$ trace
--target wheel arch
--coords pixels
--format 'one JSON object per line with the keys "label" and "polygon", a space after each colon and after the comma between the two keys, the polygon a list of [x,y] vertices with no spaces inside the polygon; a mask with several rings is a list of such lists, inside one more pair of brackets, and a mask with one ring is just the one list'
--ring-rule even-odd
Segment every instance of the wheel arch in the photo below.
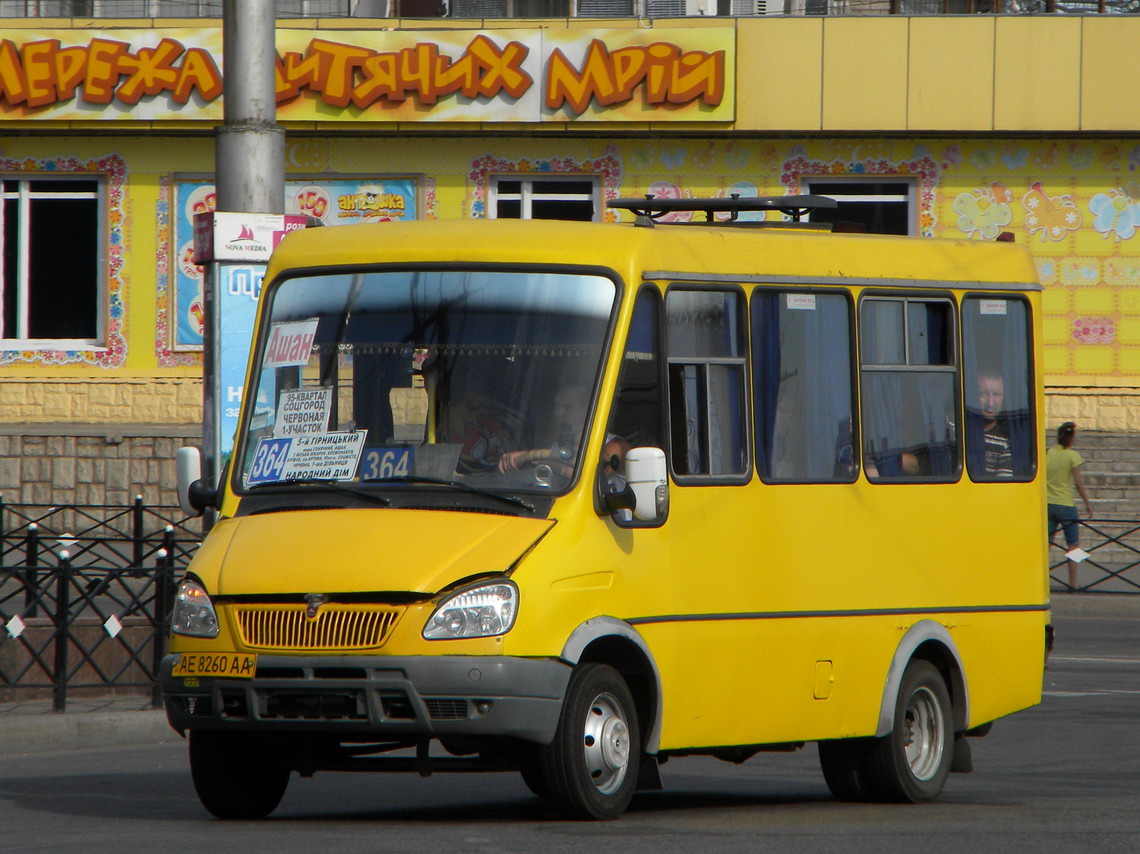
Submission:
{"label": "wheel arch", "polygon": [[602,663],[614,667],[624,678],[635,700],[642,737],[643,750],[650,754],[657,754],[661,730],[662,692],[660,674],[655,660],[646,642],[634,628],[624,621],[611,617],[596,617],[578,626],[567,641],[560,657],[571,665],[582,663]]}
{"label": "wheel arch", "polygon": [[921,620],[910,628],[897,646],[889,668],[883,692],[875,736],[882,737],[889,733],[893,725],[895,708],[902,679],[907,666],[914,659],[926,660],[937,668],[942,675],[951,697],[954,731],[961,732],[966,729],[969,718],[969,693],[965,670],[955,643],[946,627],[932,620]]}

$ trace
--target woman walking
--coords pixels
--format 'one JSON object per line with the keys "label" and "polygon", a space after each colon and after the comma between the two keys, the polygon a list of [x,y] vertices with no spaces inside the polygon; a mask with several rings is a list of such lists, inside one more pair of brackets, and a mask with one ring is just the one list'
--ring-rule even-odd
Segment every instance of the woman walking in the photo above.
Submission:
{"label": "woman walking", "polygon": [[[1057,444],[1049,449],[1046,456],[1047,501],[1049,537],[1051,543],[1058,526],[1062,529],[1066,544],[1066,554],[1079,546],[1078,514],[1073,493],[1074,484],[1084,504],[1087,514],[1091,516],[1090,501],[1079,472],[1084,459],[1072,447],[1076,434],[1076,425],[1072,422],[1065,422],[1057,429]],[[1077,590],[1077,562],[1069,558],[1068,563],[1069,587],[1073,590]]]}

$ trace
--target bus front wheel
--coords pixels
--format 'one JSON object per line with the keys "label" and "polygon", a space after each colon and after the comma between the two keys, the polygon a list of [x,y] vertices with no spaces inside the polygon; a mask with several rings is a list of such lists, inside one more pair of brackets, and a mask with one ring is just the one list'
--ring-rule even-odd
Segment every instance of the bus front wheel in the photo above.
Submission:
{"label": "bus front wheel", "polygon": [[260,740],[246,732],[191,731],[189,738],[189,753],[192,779],[201,804],[217,818],[243,820],[260,819],[269,815],[281,801],[289,781],[290,771],[276,763],[270,752]]}
{"label": "bus front wheel", "polygon": [[867,780],[875,799],[880,801],[916,803],[931,800],[943,790],[952,763],[954,734],[951,701],[943,676],[933,664],[923,660],[912,660],[904,673],[896,703],[892,730],[888,735],[876,741],[868,754],[865,765]]}
{"label": "bus front wheel", "polygon": [[589,819],[612,819],[621,814],[629,804],[637,782],[641,745],[635,703],[627,684],[618,671],[608,665],[587,663],[578,666],[572,674],[554,740],[542,753],[542,777],[548,795],[570,816]]}

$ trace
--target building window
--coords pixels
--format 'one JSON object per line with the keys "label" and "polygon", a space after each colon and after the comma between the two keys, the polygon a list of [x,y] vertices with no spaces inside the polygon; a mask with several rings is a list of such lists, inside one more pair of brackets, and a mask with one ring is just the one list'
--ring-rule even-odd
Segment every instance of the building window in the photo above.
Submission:
{"label": "building window", "polygon": [[802,192],[831,197],[838,202],[838,210],[812,211],[810,221],[832,223],[835,231],[851,231],[886,234],[917,235],[917,186],[915,180],[903,177],[878,176],[865,178],[842,178],[826,177],[801,179]]}
{"label": "building window", "polygon": [[2,245],[0,273],[0,340],[19,341],[22,348],[35,349],[38,343],[57,349],[62,345],[97,346],[103,337],[102,320],[103,263],[101,255],[102,180],[89,177],[26,177],[6,176],[2,178],[2,204],[0,208],[0,241]]}
{"label": "building window", "polygon": [[592,176],[575,175],[555,176],[545,174],[540,176],[509,175],[491,178],[488,196],[488,218],[583,220],[600,222],[602,210],[600,181]]}

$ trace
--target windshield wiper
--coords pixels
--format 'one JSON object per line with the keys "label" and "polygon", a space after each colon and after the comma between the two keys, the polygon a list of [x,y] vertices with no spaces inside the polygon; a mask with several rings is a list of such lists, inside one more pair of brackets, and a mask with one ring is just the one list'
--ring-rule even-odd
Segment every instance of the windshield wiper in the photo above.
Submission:
{"label": "windshield wiper", "polygon": [[497,500],[501,502],[520,507],[530,512],[534,512],[535,508],[532,504],[515,496],[505,495],[457,481],[418,475],[399,477],[369,478],[367,483],[384,483],[388,484],[411,483],[420,483],[450,487]]}
{"label": "windshield wiper", "polygon": [[325,489],[336,492],[340,492],[363,498],[388,507],[391,503],[390,499],[373,491],[365,489],[340,481],[332,479],[298,479],[294,480],[278,481],[259,484],[247,487],[247,491],[268,491],[276,487],[281,492],[297,485]]}

